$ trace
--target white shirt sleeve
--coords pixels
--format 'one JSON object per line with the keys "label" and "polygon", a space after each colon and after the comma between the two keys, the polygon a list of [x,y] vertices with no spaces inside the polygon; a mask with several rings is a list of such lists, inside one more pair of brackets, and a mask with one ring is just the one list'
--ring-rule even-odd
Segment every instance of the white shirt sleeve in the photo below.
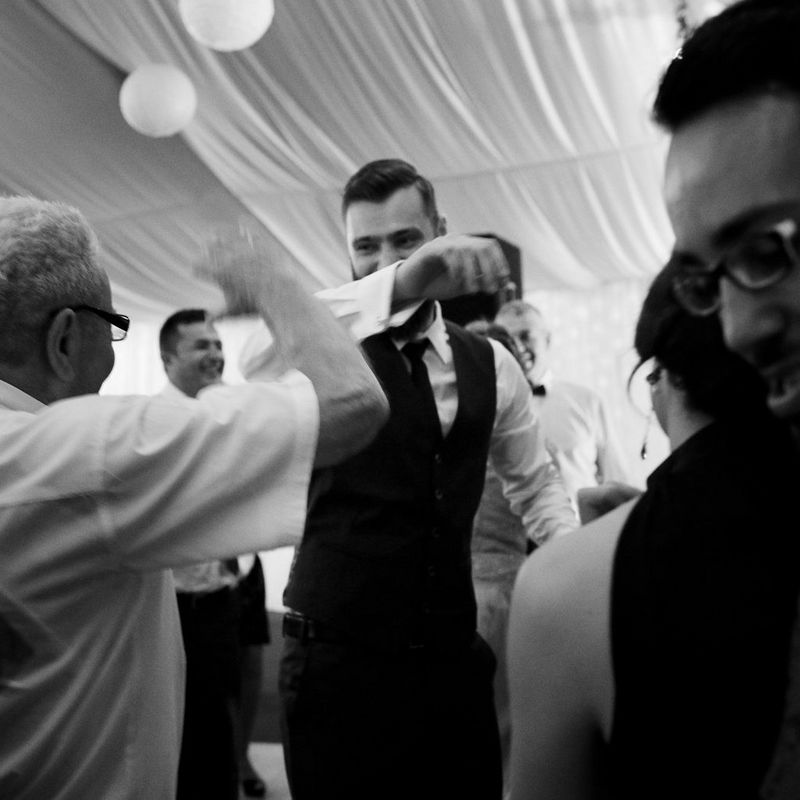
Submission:
{"label": "white shirt sleeve", "polygon": [[[357,342],[370,336],[400,325],[407,321],[423,301],[413,303],[398,311],[391,311],[396,268],[400,265],[400,261],[365,277],[334,288],[316,292],[315,296],[324,302],[341,324],[346,327]],[[244,344],[239,359],[240,373],[249,380],[258,380],[269,376],[274,359],[271,350],[274,340],[262,322]]]}
{"label": "white shirt sleeve", "polygon": [[303,533],[308,489],[318,433],[318,406],[310,381],[294,370],[278,383],[212,387],[196,398],[120,398],[104,419],[106,430],[99,456],[100,508],[108,538],[107,546],[123,566],[138,570],[155,569],[223,558],[297,543]]}
{"label": "white shirt sleeve", "polygon": [[495,423],[490,444],[490,461],[501,481],[504,495],[515,513],[521,518],[529,539],[540,544],[555,536],[571,532],[579,525],[558,472],[546,448],[545,441],[532,400],[530,388],[519,365],[510,353],[500,343],[489,339],[494,349],[497,381],[497,406]]}

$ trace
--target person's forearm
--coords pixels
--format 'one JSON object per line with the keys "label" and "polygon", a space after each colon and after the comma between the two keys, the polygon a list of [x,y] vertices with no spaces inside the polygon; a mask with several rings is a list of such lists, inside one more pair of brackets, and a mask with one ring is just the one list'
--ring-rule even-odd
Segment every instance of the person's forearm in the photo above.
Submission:
{"label": "person's forearm", "polygon": [[377,380],[355,344],[323,303],[307,293],[297,280],[284,269],[266,268],[258,274],[257,290],[254,295],[255,306],[274,336],[275,346],[286,365],[302,372],[312,381],[319,401],[320,428],[315,465],[321,467],[336,463],[358,451],[372,439],[388,417],[388,402]]}
{"label": "person's forearm", "polygon": [[228,314],[259,314],[272,334],[274,346],[283,365],[303,372],[312,381],[319,403],[319,429],[315,466],[322,467],[337,463],[367,445],[388,418],[388,402],[377,380],[349,335],[320,301],[313,297],[299,281],[289,265],[273,257],[269,249],[248,230],[240,228],[217,237],[206,246],[204,259],[197,267],[197,273],[217,282],[224,295]]}
{"label": "person's forearm", "polygon": [[404,324],[422,301],[418,301],[400,310],[394,301],[396,264],[380,270],[363,278],[337,287],[316,292],[314,296],[323,301],[340,323],[349,330],[353,338],[360,341],[370,336]]}

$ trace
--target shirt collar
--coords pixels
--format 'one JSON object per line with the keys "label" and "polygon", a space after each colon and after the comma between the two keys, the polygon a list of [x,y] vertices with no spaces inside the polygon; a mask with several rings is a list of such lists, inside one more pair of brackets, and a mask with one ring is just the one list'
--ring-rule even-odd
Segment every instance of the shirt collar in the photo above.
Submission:
{"label": "shirt collar", "polygon": [[175,398],[179,397],[184,398],[188,396],[185,393],[169,381],[168,380],[160,393],[162,396]]}
{"label": "shirt collar", "polygon": [[[434,305],[434,317],[429,327],[414,337],[415,342],[426,337],[429,340],[430,346],[437,354],[443,363],[446,364],[450,362],[452,355],[452,351],[450,347],[444,320],[442,316],[440,304],[437,301]],[[400,349],[410,340],[407,339],[397,338],[393,340],[396,346]]]}
{"label": "shirt collar", "polygon": [[13,385],[4,381],[0,380],[0,406],[15,411],[23,411],[31,413],[36,413],[46,406],[35,398]]}

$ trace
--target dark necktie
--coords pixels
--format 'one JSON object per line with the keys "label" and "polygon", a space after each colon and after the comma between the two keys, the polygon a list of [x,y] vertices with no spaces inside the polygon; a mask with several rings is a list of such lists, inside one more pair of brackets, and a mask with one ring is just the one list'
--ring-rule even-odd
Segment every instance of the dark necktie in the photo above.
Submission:
{"label": "dark necktie", "polygon": [[536,396],[546,396],[546,389],[545,385],[541,384],[535,385],[531,384],[532,393]]}
{"label": "dark necktie", "polygon": [[234,576],[238,576],[240,571],[239,566],[238,558],[231,558],[229,559],[225,559],[223,563],[228,571]]}
{"label": "dark necktie", "polygon": [[436,422],[437,430],[441,430],[435,401],[426,366],[423,360],[423,355],[429,344],[428,338],[416,341],[410,342],[403,346],[401,350],[411,364],[411,379],[419,392],[423,408],[428,416]]}

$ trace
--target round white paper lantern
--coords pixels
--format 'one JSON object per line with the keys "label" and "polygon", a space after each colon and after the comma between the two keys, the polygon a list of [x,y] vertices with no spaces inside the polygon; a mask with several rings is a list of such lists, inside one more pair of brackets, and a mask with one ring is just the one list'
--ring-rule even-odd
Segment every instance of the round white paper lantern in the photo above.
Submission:
{"label": "round white paper lantern", "polygon": [[191,121],[197,107],[197,95],[193,84],[186,74],[176,67],[166,64],[144,64],[130,73],[123,83],[119,95],[120,110],[127,123],[138,132],[151,137],[163,137],[172,135],[180,131]]}
{"label": "round white paper lantern", "polygon": [[206,46],[219,51],[235,51],[249,47],[261,38],[270,26],[274,15],[274,0],[179,0],[179,10],[183,23],[194,39]]}

